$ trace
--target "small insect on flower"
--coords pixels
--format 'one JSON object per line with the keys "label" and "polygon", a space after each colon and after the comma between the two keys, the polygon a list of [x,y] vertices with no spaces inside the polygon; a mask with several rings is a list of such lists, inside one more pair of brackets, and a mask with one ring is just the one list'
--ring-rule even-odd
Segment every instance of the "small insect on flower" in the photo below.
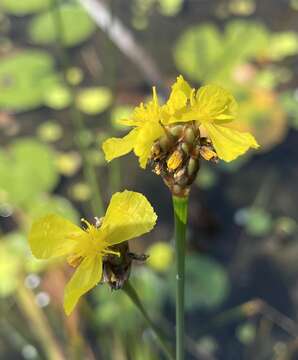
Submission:
{"label": "small insect on flower", "polygon": [[51,214],[44,216],[33,223],[29,236],[29,242],[31,250],[34,256],[39,259],[47,259],[61,257],[65,257],[68,263],[76,269],[72,277],[66,286],[64,296],[64,308],[67,315],[72,312],[80,297],[98,284],[103,279],[103,265],[109,257],[120,258],[122,254],[118,245],[130,239],[134,238],[151,231],[155,224],[157,217],[152,207],[143,194],[125,190],[124,192],[115,193],[112,197],[104,217],[95,226],[84,220],[85,229],[82,229],[76,225],[57,215]]}

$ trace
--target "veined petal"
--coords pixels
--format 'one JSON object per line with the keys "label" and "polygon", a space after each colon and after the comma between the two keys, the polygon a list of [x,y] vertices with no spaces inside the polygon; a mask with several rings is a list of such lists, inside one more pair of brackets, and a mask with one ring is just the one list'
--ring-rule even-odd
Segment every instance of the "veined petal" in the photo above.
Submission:
{"label": "veined petal", "polygon": [[258,148],[259,146],[255,139],[251,134],[244,132],[240,132],[225,126],[207,122],[203,124],[203,126],[207,132],[209,137],[210,138],[219,158],[225,160],[223,161],[229,162],[235,159],[239,156],[243,154],[250,148]]}
{"label": "veined petal", "polygon": [[33,223],[29,236],[29,242],[32,253],[36,258],[45,259],[57,257],[66,255],[70,253],[76,244],[80,236],[84,235],[84,231],[74,224],[63,218],[54,214],[49,214],[39,219]]}
{"label": "veined petal", "polygon": [[164,134],[164,131],[161,125],[157,122],[146,122],[142,128],[140,128],[137,137],[134,148],[135,153],[139,158],[140,167],[145,168],[151,153],[151,149],[154,142],[156,140]]}
{"label": "veined petal", "polygon": [[154,227],[157,217],[151,205],[144,195],[139,193],[125,190],[124,192],[118,192],[113,195],[104,218],[101,229],[106,232],[107,240],[110,245],[116,244],[139,236],[148,232]]}
{"label": "veined petal", "polygon": [[64,296],[64,309],[67,315],[68,315],[72,312],[80,297],[87,292],[92,288],[96,286],[101,279],[102,275],[102,269],[103,265],[102,262],[102,258],[100,255],[96,255],[96,256],[84,258],[78,267],[70,280],[66,286]]}
{"label": "veined petal", "polygon": [[237,104],[234,98],[231,93],[219,86],[215,85],[206,85],[199,89],[196,95],[196,101],[194,106],[197,113],[197,117],[196,120],[203,122],[218,120],[234,120],[237,108]]}
{"label": "veined petal", "polygon": [[127,135],[122,138],[110,138],[105,141],[102,145],[102,148],[104,152],[106,160],[109,161],[113,160],[113,159],[124,155],[128,153],[132,150],[135,145],[138,133],[138,129],[134,129],[130,131],[128,135]]}
{"label": "veined petal", "polygon": [[191,92],[192,90],[188,83],[184,80],[184,78],[180,75],[177,79],[176,83],[172,86],[172,90],[169,99],[167,103],[167,106],[170,112],[170,113],[174,113],[176,111],[181,109],[186,106],[187,102],[190,98]]}

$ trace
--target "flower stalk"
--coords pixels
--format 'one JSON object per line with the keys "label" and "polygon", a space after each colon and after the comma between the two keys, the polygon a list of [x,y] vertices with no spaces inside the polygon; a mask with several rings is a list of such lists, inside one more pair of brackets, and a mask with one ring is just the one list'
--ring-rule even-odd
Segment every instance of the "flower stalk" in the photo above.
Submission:
{"label": "flower stalk", "polygon": [[185,350],[185,330],[184,307],[185,283],[185,257],[186,241],[186,237],[188,202],[188,197],[181,197],[173,196],[173,205],[175,224],[175,241],[176,263],[176,360],[184,360]]}
{"label": "flower stalk", "polygon": [[157,339],[162,350],[169,360],[174,360],[174,356],[172,351],[170,347],[164,337],[164,336],[160,330],[154,323],[151,319],[147,312],[138,295],[136,291],[129,281],[127,281],[124,286],[123,290],[140,312],[145,320],[147,324],[151,329],[155,335]]}

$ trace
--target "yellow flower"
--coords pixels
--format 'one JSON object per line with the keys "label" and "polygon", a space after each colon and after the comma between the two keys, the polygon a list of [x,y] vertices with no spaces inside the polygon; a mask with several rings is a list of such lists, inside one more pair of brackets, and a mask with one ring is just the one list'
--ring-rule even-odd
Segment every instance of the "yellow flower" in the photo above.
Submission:
{"label": "yellow flower", "polygon": [[102,146],[107,162],[126,154],[133,150],[139,158],[140,167],[145,168],[150,156],[152,146],[155,140],[162,136],[164,133],[163,127],[161,125],[161,109],[159,105],[155,88],[153,88],[153,100],[144,105],[142,102],[140,106],[136,107],[130,119],[125,119],[118,121],[121,124],[135,127],[129,133],[129,134],[122,138],[111,138],[105,141]]}
{"label": "yellow flower", "polygon": [[68,283],[65,289],[64,300],[64,308],[67,315],[72,312],[76,304],[81,296],[99,283],[102,277],[103,259],[105,255],[112,254],[116,254],[110,247],[148,232],[154,227],[157,217],[152,207],[146,198],[142,194],[129,191],[125,191],[113,195],[104,218],[100,227],[96,227],[86,221],[84,221],[87,226],[86,231],[65,219],[59,216],[52,214],[46,216],[38,220],[33,224],[29,237],[29,243],[33,254],[36,258],[43,259],[54,258],[64,256],[70,265],[77,267],[71,279]]}
{"label": "yellow flower", "polygon": [[[173,116],[169,117],[168,124],[182,122],[196,121],[200,125],[200,130],[210,138],[219,158],[229,162],[246,152],[250,148],[258,148],[259,146],[255,139],[251,134],[238,131],[232,128],[230,123],[235,119],[237,107],[237,104],[233,96],[226,90],[216,85],[207,85],[202,87],[196,92],[192,89],[186,102],[185,98],[180,101],[183,108],[183,113],[177,113]],[[172,95],[171,93],[170,100]]]}

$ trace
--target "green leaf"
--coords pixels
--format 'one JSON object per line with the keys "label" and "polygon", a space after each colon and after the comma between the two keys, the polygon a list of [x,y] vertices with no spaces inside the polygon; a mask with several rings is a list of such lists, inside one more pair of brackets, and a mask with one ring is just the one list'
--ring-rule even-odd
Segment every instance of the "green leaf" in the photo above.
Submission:
{"label": "green leaf", "polygon": [[[96,29],[96,27],[94,23],[82,7],[79,5],[64,4],[58,9],[52,10],[34,17],[29,24],[28,34],[32,42],[39,45],[48,45],[57,42],[61,36],[61,39],[64,46],[71,47],[78,45],[90,37]],[[61,20],[61,27],[63,31],[57,28],[57,25],[55,21],[55,16],[60,16]],[[59,14],[54,13],[59,11]]]}
{"label": "green leaf", "polygon": [[270,42],[268,51],[267,55],[270,59],[279,61],[288,56],[292,56],[297,54],[298,52],[298,37],[297,33],[288,31],[289,32],[284,32],[273,34],[270,39]]}
{"label": "green leaf", "polygon": [[65,86],[57,84],[52,85],[54,86],[50,86],[44,94],[44,104],[53,109],[57,110],[61,110],[67,107],[71,104],[72,100],[72,96],[70,90]]}
{"label": "green leaf", "polygon": [[[225,299],[229,291],[229,280],[226,272],[222,266],[214,260],[206,256],[188,255],[186,263],[186,272],[185,277],[186,281],[185,292],[185,305],[188,310],[201,307],[204,308],[212,308],[220,305]],[[169,280],[170,290],[173,300],[175,297],[175,281],[174,270],[169,273]]]}
{"label": "green leaf", "polygon": [[11,55],[0,60],[0,109],[7,110],[13,110],[17,111],[34,109],[42,105],[44,98],[44,93],[50,84],[57,83],[59,80],[54,71],[54,62],[52,57],[45,52],[34,50],[26,50],[21,52]]}
{"label": "green leaf", "polygon": [[262,55],[264,48],[268,43],[268,34],[265,28],[261,24],[254,22],[237,20],[228,23],[223,34],[212,24],[207,24],[191,27],[182,34],[178,40],[174,49],[174,58],[178,69],[194,80],[203,82],[214,81],[226,85],[226,81],[231,81],[232,72],[235,66]]}
{"label": "green leaf", "polygon": [[52,1],[53,0],[0,0],[0,8],[4,11],[10,14],[20,16],[38,12],[47,9],[51,5]]}
{"label": "green leaf", "polygon": [[56,170],[55,157],[51,149],[47,146],[33,139],[28,138],[17,140],[11,144],[7,151],[1,150],[0,153],[0,190],[8,195],[8,201],[19,206],[28,206],[36,197],[42,193],[51,191],[56,185],[58,181],[58,174]]}
{"label": "green leaf", "polygon": [[83,112],[89,115],[93,115],[98,114],[104,111],[111,105],[113,97],[111,92],[108,88],[104,87],[92,87],[86,88],[81,90],[77,96],[76,103],[78,108]]}
{"label": "green leaf", "polygon": [[272,228],[273,226],[273,221],[271,215],[263,209],[254,207],[250,209],[249,208],[247,221],[246,225],[246,229],[247,233],[253,236],[264,236],[268,234]]}

